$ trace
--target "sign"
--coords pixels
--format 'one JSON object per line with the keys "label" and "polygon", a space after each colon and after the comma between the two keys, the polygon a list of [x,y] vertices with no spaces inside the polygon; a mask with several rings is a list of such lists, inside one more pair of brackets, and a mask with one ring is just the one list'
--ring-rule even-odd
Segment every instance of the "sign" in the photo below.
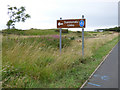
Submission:
{"label": "sign", "polygon": [[69,20],[65,19],[67,20],[62,20],[62,18],[59,19],[61,20],[57,20],[57,28],[60,28],[60,55],[61,53],[62,45],[61,47],[62,43],[62,37],[61,32],[62,34],[62,28],[82,28],[82,56],[84,56],[84,29],[86,25],[86,19],[84,19],[84,15],[82,15],[82,19],[67,19]]}
{"label": "sign", "polygon": [[81,19],[79,23],[81,28],[82,27],[84,26],[84,21],[82,20]]}
{"label": "sign", "polygon": [[70,19],[66,20],[57,20],[57,28],[85,28],[86,20],[84,19]]}

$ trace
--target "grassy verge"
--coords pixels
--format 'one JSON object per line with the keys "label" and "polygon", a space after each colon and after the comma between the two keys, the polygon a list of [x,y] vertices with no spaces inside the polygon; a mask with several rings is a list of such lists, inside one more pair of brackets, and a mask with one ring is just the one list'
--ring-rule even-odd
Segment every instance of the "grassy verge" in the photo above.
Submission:
{"label": "grassy verge", "polygon": [[113,47],[117,44],[118,40],[118,37],[115,38],[111,41],[108,42],[97,50],[95,52],[91,57],[83,59],[81,60],[85,63],[80,63],[80,65],[78,61],[78,65],[74,66],[75,67],[71,69],[66,72],[63,78],[59,80],[54,82],[55,83],[50,84],[50,87],[55,87],[57,88],[60,87],[58,88],[62,87],[66,87],[70,88],[74,87],[75,88],[79,88],[88,78],[100,63],[103,59]]}
{"label": "grassy verge", "polygon": [[2,35],[0,33],[0,89],[2,89],[2,82],[1,84],[2,80]]}
{"label": "grassy verge", "polygon": [[[37,38],[32,37],[28,38],[19,37],[13,38],[13,36],[4,36],[3,39],[3,53],[2,51],[3,58],[2,56],[3,62],[3,68],[2,66],[3,72],[3,87],[12,88],[44,88],[42,87],[49,88],[59,87],[66,88],[79,88],[94,70],[101,61],[103,58],[116,43],[117,41],[116,34],[105,34],[107,35],[99,34],[102,36],[95,38],[85,39],[85,56],[86,57],[82,58],[81,49],[81,42],[79,42],[75,40],[69,40],[68,38],[64,39],[63,45],[62,54],[59,53],[59,48],[55,44],[59,41],[53,38],[52,41],[45,41],[50,39],[52,38],[42,39],[41,41],[41,37]],[[44,47],[43,43],[44,44],[46,45]]]}

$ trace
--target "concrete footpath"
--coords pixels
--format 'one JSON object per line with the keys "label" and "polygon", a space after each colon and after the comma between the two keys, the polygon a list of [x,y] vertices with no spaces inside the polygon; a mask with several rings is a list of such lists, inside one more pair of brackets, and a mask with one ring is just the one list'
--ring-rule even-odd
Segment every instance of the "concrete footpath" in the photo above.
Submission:
{"label": "concrete footpath", "polygon": [[[115,89],[113,90],[117,90],[114,88],[119,88],[118,87],[118,44],[117,44],[110,53],[102,64],[92,76],[85,85],[84,85],[82,90],[88,90],[85,88],[108,88],[110,89],[108,90],[112,90],[109,88],[113,88]],[[120,46],[120,41],[119,44]]]}

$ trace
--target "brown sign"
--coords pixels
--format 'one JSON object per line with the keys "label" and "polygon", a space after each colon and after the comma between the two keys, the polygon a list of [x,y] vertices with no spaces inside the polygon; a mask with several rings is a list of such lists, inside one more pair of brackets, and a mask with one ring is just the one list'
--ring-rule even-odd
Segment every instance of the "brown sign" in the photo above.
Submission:
{"label": "brown sign", "polygon": [[67,20],[57,20],[57,28],[85,28],[86,20],[84,19],[71,19]]}

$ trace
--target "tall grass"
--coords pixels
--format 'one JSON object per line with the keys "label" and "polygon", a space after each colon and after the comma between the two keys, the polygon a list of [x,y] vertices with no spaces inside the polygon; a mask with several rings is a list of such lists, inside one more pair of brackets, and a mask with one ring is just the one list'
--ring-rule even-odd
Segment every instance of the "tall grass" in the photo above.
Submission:
{"label": "tall grass", "polygon": [[0,33],[0,90],[2,87],[2,35]]}
{"label": "tall grass", "polygon": [[[85,55],[83,59],[82,55],[82,51],[81,49],[82,45],[81,42],[78,42],[75,40],[72,41],[66,40],[62,43],[64,43],[61,55],[59,52],[59,49],[57,45],[54,42],[54,40],[53,41],[51,44],[46,43],[47,41],[44,39],[41,41],[40,39],[34,38],[27,38],[27,39],[19,37],[20,38],[15,38],[9,37],[7,36],[3,37],[3,53],[2,51],[3,57],[3,87],[30,87],[34,86],[34,87],[36,86],[32,84],[36,83],[38,85],[37,83],[40,83],[41,85],[35,87],[50,87],[48,83],[54,82],[59,79],[64,77],[65,73],[72,69],[73,70],[76,65],[84,64],[88,62],[87,58],[90,58],[95,52],[98,48],[110,41],[117,36],[116,32],[115,34],[109,35],[102,35],[96,38],[85,39]],[[48,45],[47,47],[44,47],[44,42],[45,44],[46,42],[45,46]],[[65,48],[64,46],[65,44],[66,46]],[[55,41],[55,42],[59,42],[57,41]],[[41,42],[43,42],[42,43],[38,43]]]}

